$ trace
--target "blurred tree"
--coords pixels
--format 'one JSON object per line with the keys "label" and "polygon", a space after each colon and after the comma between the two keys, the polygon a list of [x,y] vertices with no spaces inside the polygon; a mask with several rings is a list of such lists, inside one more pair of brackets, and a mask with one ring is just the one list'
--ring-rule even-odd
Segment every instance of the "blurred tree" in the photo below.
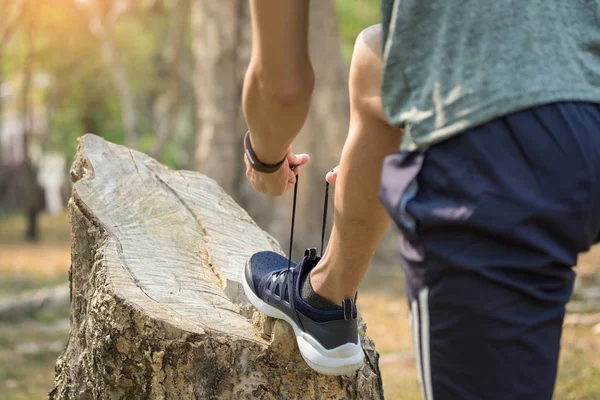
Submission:
{"label": "blurred tree", "polygon": [[[35,84],[38,75],[48,76],[48,85],[41,89],[34,85],[29,97],[33,108],[46,108],[47,128],[44,135],[31,137],[34,146],[49,151],[60,151],[70,158],[75,152],[76,138],[86,132],[99,134],[116,143],[124,143],[149,153],[173,167],[197,168],[215,178],[268,229],[280,238],[288,237],[284,222],[289,219],[288,198],[272,200],[254,193],[244,178],[242,159],[242,137],[245,131],[240,105],[242,80],[250,54],[250,30],[247,0],[70,0],[0,0],[0,76],[20,93],[30,44],[36,48],[30,64]],[[315,67],[317,83],[311,113],[303,132],[295,143],[296,150],[309,152],[314,157],[302,178],[299,217],[307,216],[303,229],[307,232],[319,230],[323,174],[336,164],[347,130],[348,104],[346,89],[346,65],[341,55],[337,21],[333,0],[319,0],[312,3],[310,36],[312,61]],[[377,16],[377,0],[358,0],[351,2],[336,1],[341,15],[346,48],[362,26],[363,20],[356,14]],[[28,38],[26,24],[30,9],[38,14],[32,35]],[[21,104],[14,96],[0,105],[14,114]]]}
{"label": "blurred tree", "polygon": [[182,93],[180,71],[185,49],[185,39],[189,29],[190,0],[180,0],[169,18],[168,27],[164,43],[157,54],[158,76],[163,83],[154,103],[154,121],[155,125],[154,142],[149,153],[152,157],[162,160],[166,148],[176,129],[176,116],[181,107],[183,97]]}
{"label": "blurred tree", "polygon": [[115,88],[118,94],[124,126],[126,146],[137,150],[139,144],[139,134],[135,102],[133,94],[114,36],[114,26],[118,18],[127,9],[128,1],[103,1],[89,0],[84,2],[73,0],[76,8],[80,10],[82,14],[87,21],[91,32],[98,41],[103,59],[110,73]]}
{"label": "blurred tree", "polygon": [[32,94],[33,66],[36,55],[36,47],[34,43],[34,33],[37,28],[38,19],[39,15],[36,8],[30,6],[24,14],[25,20],[24,22],[27,45],[27,54],[23,68],[23,76],[21,88],[21,100],[20,119],[22,126],[22,135],[25,160],[20,176],[21,182],[24,186],[25,212],[27,223],[25,234],[25,239],[29,241],[39,241],[38,222],[39,213],[44,209],[44,193],[37,181],[37,167],[33,162],[31,158],[30,145],[30,141],[33,131],[33,124],[34,116]]}
{"label": "blurred tree", "polygon": [[[210,0],[194,0],[192,14],[192,46],[195,59],[195,86],[197,105],[197,137],[196,166],[202,172],[215,179],[263,226],[284,243],[288,236],[289,209],[290,201],[286,199],[272,199],[254,192],[245,179],[242,139],[246,129],[241,109],[241,96],[244,73],[248,64],[251,50],[251,32],[247,0],[225,0],[217,2]],[[301,178],[298,218],[303,221],[298,232],[299,242],[308,242],[312,245],[317,244],[320,233],[321,214],[325,172],[337,164],[347,132],[349,113],[349,104],[346,84],[347,78],[347,68],[342,55],[334,4],[332,0],[312,0],[310,13],[311,21],[309,37],[311,59],[316,73],[316,82],[311,110],[306,124],[294,145],[296,151],[309,153],[313,157]]]}
{"label": "blurred tree", "polygon": [[[35,94],[35,103],[45,102],[47,107],[48,133],[41,142],[45,149],[62,151],[69,157],[74,154],[76,137],[86,132],[97,133],[112,141],[138,147],[175,166],[186,164],[188,142],[192,139],[193,117],[192,61],[189,45],[189,1],[156,0],[152,1],[138,0],[51,0],[44,2],[29,0],[1,0],[4,9],[11,11],[20,2],[27,8],[36,7],[39,16],[33,40],[36,47],[35,72],[49,76],[50,84],[41,95]],[[3,40],[6,44],[1,66],[5,72],[6,79],[20,85],[28,45],[22,19],[12,26],[12,40]],[[9,13],[0,16],[0,28],[6,27]]]}
{"label": "blurred tree", "polygon": [[[2,132],[3,120],[3,99],[2,86],[4,79],[4,57],[6,45],[7,45],[17,27],[24,10],[24,0],[17,0],[7,5],[4,3],[2,9],[9,11],[0,15],[0,132]],[[2,143],[0,140],[0,166],[2,163]],[[1,178],[3,174],[0,171],[0,188],[6,186],[1,182],[5,179]],[[2,193],[0,190],[0,198],[2,198]]]}
{"label": "blurred tree", "polygon": [[35,57],[32,64],[37,89],[32,93],[32,101],[35,106],[46,109],[47,128],[44,136],[34,139],[45,148],[63,152],[68,156],[74,154],[75,138],[85,132],[84,127],[98,128],[93,131],[105,134],[113,140],[122,142],[122,138],[111,136],[111,132],[118,131],[119,109],[112,106],[119,103],[111,87],[110,78],[104,71],[102,61],[98,54],[97,45],[84,22],[70,0],[53,0],[46,2],[24,0],[25,15],[31,14],[30,10],[35,10],[37,15],[33,37],[29,38],[27,34],[27,20],[25,16],[20,20],[12,40],[8,43],[2,63],[6,79],[11,81],[11,87],[17,87],[21,85],[30,45],[35,47]]}

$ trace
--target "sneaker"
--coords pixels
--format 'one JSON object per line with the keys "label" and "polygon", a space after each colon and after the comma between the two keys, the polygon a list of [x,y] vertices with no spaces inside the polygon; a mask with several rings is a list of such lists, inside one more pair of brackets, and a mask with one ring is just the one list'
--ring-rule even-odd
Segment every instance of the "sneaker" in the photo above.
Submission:
{"label": "sneaker", "polygon": [[254,254],[246,264],[243,285],[245,293],[251,303],[260,311],[274,318],[281,319],[290,324],[293,328],[301,355],[310,367],[320,373],[328,375],[344,375],[358,370],[363,365],[364,355],[358,334],[357,313],[354,299],[345,299],[339,310],[322,310],[314,308],[302,299],[300,293],[300,284],[311,269],[315,267],[320,259],[317,255],[316,249],[307,249],[304,257],[298,265],[292,263],[288,270],[288,259],[274,252],[266,251]]}

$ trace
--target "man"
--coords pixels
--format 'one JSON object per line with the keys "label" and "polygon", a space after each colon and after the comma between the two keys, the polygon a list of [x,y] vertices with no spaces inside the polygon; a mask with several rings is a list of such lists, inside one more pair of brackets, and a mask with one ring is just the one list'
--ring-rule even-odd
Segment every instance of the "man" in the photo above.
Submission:
{"label": "man", "polygon": [[[312,368],[324,373],[341,374],[360,367],[360,345],[356,337],[355,291],[388,224],[387,210],[402,232],[401,252],[411,310],[410,317],[418,370],[425,399],[551,399],[556,376],[562,322],[574,279],[573,266],[579,253],[588,249],[600,233],[600,78],[600,31],[597,2],[586,0],[477,1],[473,0],[382,0],[382,26],[367,29],[358,37],[350,70],[351,123],[338,170],[326,178],[336,182],[334,228],[323,260],[309,250],[299,265],[289,270],[280,259],[251,258],[246,269],[246,293],[258,309],[293,324],[301,353]],[[313,74],[307,50],[308,0],[252,0],[253,51],[245,82],[243,104],[249,131],[248,177],[258,191],[277,196],[294,185],[296,172],[310,157],[292,153],[291,145],[307,116],[313,84]]]}

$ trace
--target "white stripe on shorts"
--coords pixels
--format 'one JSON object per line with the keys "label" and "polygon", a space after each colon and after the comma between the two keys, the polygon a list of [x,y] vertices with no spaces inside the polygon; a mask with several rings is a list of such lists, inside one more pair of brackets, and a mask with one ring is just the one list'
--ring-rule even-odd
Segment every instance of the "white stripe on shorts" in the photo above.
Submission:
{"label": "white stripe on shorts", "polygon": [[423,384],[423,378],[421,362],[420,339],[419,324],[419,308],[417,300],[413,300],[411,304],[411,309],[409,315],[409,323],[412,333],[413,345],[415,356],[416,362],[416,366],[420,387],[425,400],[427,400],[425,390]]}
{"label": "white stripe on shorts", "polygon": [[419,300],[421,323],[421,337],[422,355],[424,392],[426,400],[433,400],[430,358],[430,335],[429,328],[430,324],[429,320],[428,301],[428,288],[426,287],[419,292]]}

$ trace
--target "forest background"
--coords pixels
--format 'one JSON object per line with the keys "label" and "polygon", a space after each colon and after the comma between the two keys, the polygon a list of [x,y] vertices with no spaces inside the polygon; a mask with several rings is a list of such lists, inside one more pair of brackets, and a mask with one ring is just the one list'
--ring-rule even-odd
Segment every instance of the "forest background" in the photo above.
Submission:
{"label": "forest background", "polygon": [[[64,300],[70,262],[68,221],[65,209],[70,193],[68,169],[76,149],[78,136],[89,132],[146,153],[174,169],[198,170],[217,180],[262,226],[282,243],[287,243],[292,194],[274,200],[255,193],[244,178],[241,143],[245,130],[240,106],[241,84],[251,50],[247,0],[0,0],[0,399],[42,399],[52,387],[54,361],[64,347],[69,328],[68,305]],[[312,155],[312,161],[303,173],[299,197],[297,249],[318,245],[325,173],[337,164],[349,122],[347,74],[355,38],[362,29],[379,22],[379,0],[312,0],[311,9],[310,47],[317,80],[310,117],[294,148]],[[402,274],[397,257],[395,232],[392,228],[381,246],[361,288],[359,306],[379,351],[387,399],[420,399],[408,326]],[[596,248],[580,259],[576,292],[569,308],[556,399],[600,399],[600,286],[600,249]],[[44,296],[57,301],[31,303]]]}

